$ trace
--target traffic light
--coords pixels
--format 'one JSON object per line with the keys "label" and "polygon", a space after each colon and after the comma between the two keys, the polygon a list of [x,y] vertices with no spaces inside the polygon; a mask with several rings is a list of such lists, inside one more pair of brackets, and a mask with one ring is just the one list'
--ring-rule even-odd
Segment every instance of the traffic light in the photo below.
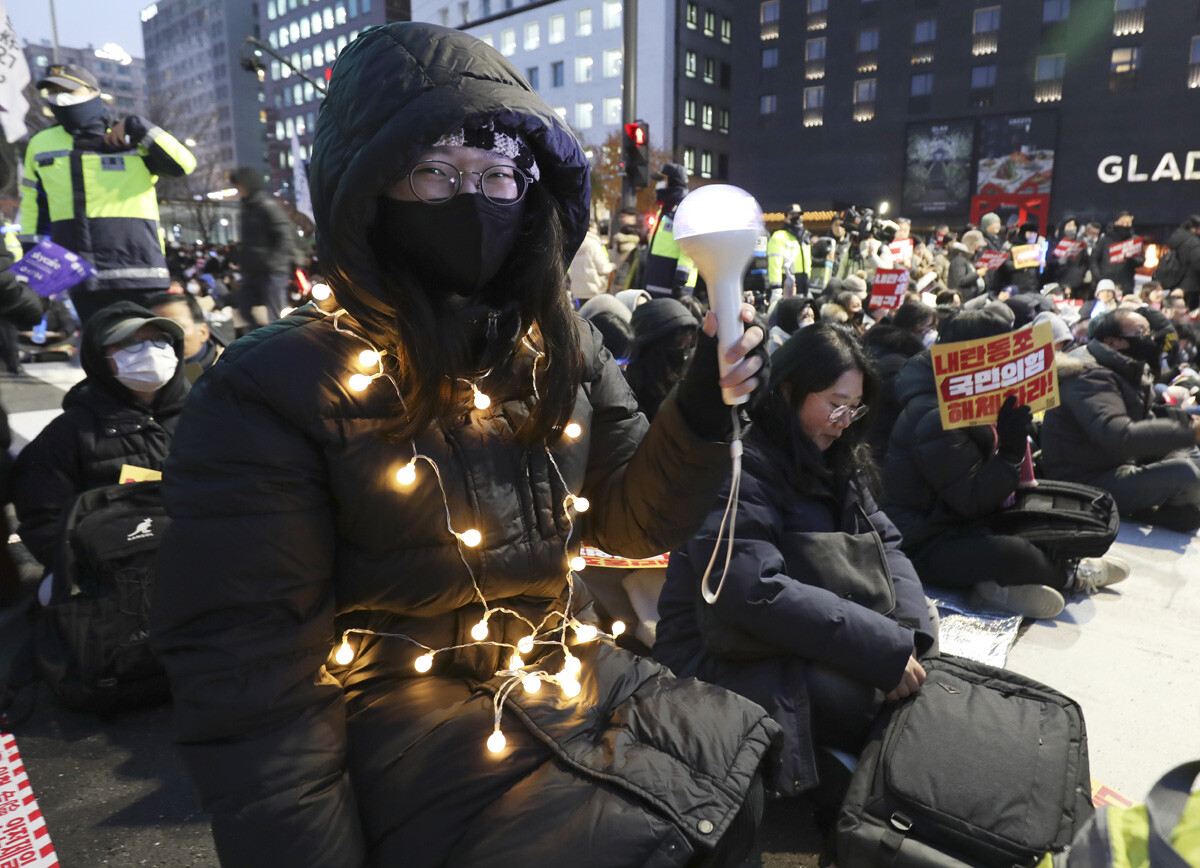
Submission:
{"label": "traffic light", "polygon": [[648,124],[642,121],[625,124],[623,129],[622,160],[625,175],[629,178],[634,189],[649,186],[650,162],[650,155],[648,131]]}

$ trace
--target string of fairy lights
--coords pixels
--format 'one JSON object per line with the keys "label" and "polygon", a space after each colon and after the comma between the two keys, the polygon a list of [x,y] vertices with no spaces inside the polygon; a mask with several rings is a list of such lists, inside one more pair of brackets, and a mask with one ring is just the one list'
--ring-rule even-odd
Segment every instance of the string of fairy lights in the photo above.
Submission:
{"label": "string of fairy lights", "polygon": [[[565,494],[561,507],[568,526],[564,541],[567,595],[562,610],[552,609],[536,624],[517,611],[490,603],[482,592],[465,550],[479,547],[484,539],[479,528],[455,529],[441,469],[433,458],[418,451],[415,441],[411,458],[395,472],[394,480],[401,491],[411,489],[418,481],[418,463],[427,464],[442,496],[447,532],[454,538],[459,555],[483,611],[482,619],[470,629],[471,642],[436,648],[428,646],[407,634],[382,632],[360,627],[346,628],[333,655],[336,664],[347,667],[357,655],[349,640],[356,635],[404,640],[422,651],[412,663],[416,673],[430,673],[437,656],[472,647],[492,646],[510,651],[505,666],[494,674],[504,679],[493,695],[493,729],[485,744],[491,753],[502,753],[507,743],[500,725],[504,706],[513,690],[519,686],[528,694],[537,694],[545,684],[555,685],[568,699],[580,695],[582,662],[569,651],[568,638],[571,634],[578,643],[591,642],[602,636],[613,640],[626,630],[623,621],[612,622],[611,633],[603,633],[594,625],[581,622],[570,614],[574,595],[574,574],[587,566],[583,557],[568,550],[576,516],[590,508],[587,498],[571,492],[549,447],[542,446]],[[358,367],[344,381],[351,392],[362,393],[380,379],[388,379],[403,404],[402,390],[383,364],[387,352],[340,321],[346,310],[325,311],[319,304],[313,306],[333,322],[334,330],[366,346],[353,358]],[[504,614],[529,627],[529,632],[513,643],[491,638],[490,618]],[[539,646],[558,646],[562,650],[563,665],[555,672],[525,662],[524,656],[531,654]],[[491,407],[491,398],[479,387],[491,371],[487,371],[474,380],[459,380],[471,389],[473,407],[481,411]],[[314,300],[321,303],[333,295],[326,284],[315,284],[310,291]],[[535,399],[537,363],[544,355],[524,337],[523,344],[537,355],[531,370]],[[573,440],[582,435],[582,427],[574,421],[564,426],[563,435]]]}

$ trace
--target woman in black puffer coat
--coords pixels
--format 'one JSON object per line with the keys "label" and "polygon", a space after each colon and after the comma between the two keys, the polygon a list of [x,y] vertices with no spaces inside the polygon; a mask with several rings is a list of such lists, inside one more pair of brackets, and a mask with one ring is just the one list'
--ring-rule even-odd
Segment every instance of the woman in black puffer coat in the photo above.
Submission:
{"label": "woman in black puffer coat", "polygon": [[[599,866],[732,864],[761,810],[760,767],[777,734],[759,707],[719,688],[673,678],[661,667],[602,642],[578,643],[567,623],[586,616],[568,565],[581,540],[630,557],[662,552],[683,542],[698,525],[729,467],[729,416],[717,389],[715,340],[702,337],[692,367],[649,427],[612,357],[570,307],[565,268],[588,226],[588,163],[573,133],[497,52],[467,34],[423,23],[367,28],[338,58],[318,123],[310,168],[319,253],[336,298],[321,310],[309,307],[238,341],[198,383],[180,426],[163,487],[173,522],[163,544],[151,633],[172,680],[180,744],[212,821],[218,853],[225,866]],[[737,348],[727,384],[747,393],[760,362],[744,354],[763,334],[752,328]],[[539,690],[527,694],[521,678],[532,674]],[[472,402],[476,389],[491,396],[487,407]]]}

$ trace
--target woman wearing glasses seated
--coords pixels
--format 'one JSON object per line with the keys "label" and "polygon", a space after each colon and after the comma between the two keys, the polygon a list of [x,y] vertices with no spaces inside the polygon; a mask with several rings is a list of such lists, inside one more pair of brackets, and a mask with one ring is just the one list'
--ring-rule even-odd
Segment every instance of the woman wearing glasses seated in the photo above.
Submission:
{"label": "woman wearing glasses seated", "polygon": [[737,507],[722,532],[728,484],[698,534],[670,557],[653,655],[681,676],[690,675],[732,689],[762,705],[783,729],[783,763],[775,788],[781,795],[793,795],[825,784],[822,746],[857,753],[864,744],[879,704],[918,691],[926,675],[918,659],[934,644],[927,603],[913,567],[899,549],[900,534],[876,505],[878,477],[865,437],[878,387],[874,370],[856,338],[846,327],[823,322],[801,329],[773,354],[770,393],[752,414],[755,424],[746,434]]}
{"label": "woman wearing glasses seated", "polygon": [[716,341],[706,335],[685,378],[649,425],[598,333],[575,314],[567,286],[567,263],[586,232],[589,213],[589,163],[572,131],[497,51],[463,32],[415,21],[368,28],[338,56],[316,127],[310,175],[320,260],[334,296],[243,337],[199,380],[182,419],[163,487],[173,522],[163,541],[151,632],[171,678],[182,750],[212,823],[223,866],[532,866],[735,865],[751,845],[763,794],[757,771],[777,732],[762,710],[727,690],[673,678],[665,668],[595,638],[581,587],[572,576],[581,541],[622,556],[645,557],[679,546],[698,527],[728,470],[732,419],[720,396],[720,382],[745,395],[756,387],[762,329],[750,328],[729,355],[734,370],[718,381]]}
{"label": "woman wearing glasses seated", "polygon": [[13,470],[11,495],[20,523],[18,532],[29,551],[48,569],[52,569],[62,516],[81,492],[116,483],[123,464],[160,471],[167,457],[178,416],[189,390],[182,363],[183,331],[178,324],[131,302],[120,302],[98,310],[88,321],[81,336],[80,357],[86,376],[63,397],[63,413],[51,421],[19,454]]}

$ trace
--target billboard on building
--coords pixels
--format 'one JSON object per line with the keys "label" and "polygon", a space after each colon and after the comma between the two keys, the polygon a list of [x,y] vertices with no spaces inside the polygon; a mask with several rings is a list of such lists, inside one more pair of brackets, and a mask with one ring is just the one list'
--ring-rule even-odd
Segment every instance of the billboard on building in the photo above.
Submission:
{"label": "billboard on building", "polygon": [[1057,133],[1057,116],[1053,111],[984,117],[979,120],[975,193],[983,195],[1049,195],[1052,189]]}
{"label": "billboard on building", "polygon": [[904,191],[904,212],[912,217],[931,216],[960,216],[968,211],[971,192],[971,166],[975,140],[975,124],[971,119],[910,124],[907,131]]}

